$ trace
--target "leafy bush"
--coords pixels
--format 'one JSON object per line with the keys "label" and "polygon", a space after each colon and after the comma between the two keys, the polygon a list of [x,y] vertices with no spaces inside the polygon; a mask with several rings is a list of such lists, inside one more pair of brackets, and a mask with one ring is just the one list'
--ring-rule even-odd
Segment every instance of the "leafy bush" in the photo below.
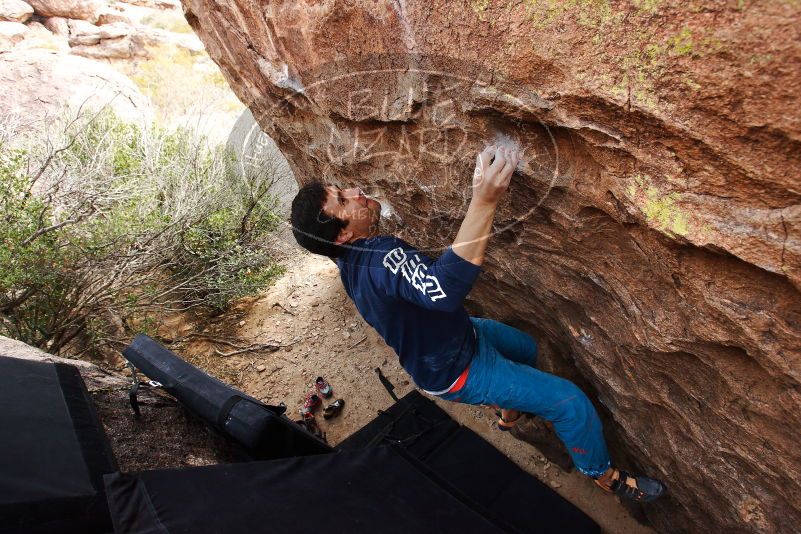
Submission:
{"label": "leafy bush", "polygon": [[[40,338],[47,334],[51,322],[46,311],[48,298],[42,298],[42,292],[52,298],[65,298],[65,289],[60,279],[60,268],[66,255],[58,245],[54,232],[42,232],[53,223],[51,206],[31,192],[34,182],[26,172],[27,152],[20,150],[0,151],[0,215],[3,223],[0,227],[0,317],[0,333],[8,332],[23,340]],[[6,316],[12,311],[18,312],[12,320]]]}
{"label": "leafy bush", "polygon": [[[185,310],[196,307],[220,311],[234,299],[260,291],[282,270],[272,259],[266,241],[278,223],[275,198],[270,191],[275,176],[265,173],[241,175],[233,171],[234,156],[219,146],[210,146],[205,138],[187,130],[167,131],[154,126],[144,129],[124,123],[107,111],[71,124],[52,142],[32,143],[28,149],[13,148],[0,136],[0,264],[0,333],[57,352],[78,338],[98,344],[116,342],[142,328],[152,328],[153,318],[168,310]],[[265,161],[264,170],[275,168]]]}

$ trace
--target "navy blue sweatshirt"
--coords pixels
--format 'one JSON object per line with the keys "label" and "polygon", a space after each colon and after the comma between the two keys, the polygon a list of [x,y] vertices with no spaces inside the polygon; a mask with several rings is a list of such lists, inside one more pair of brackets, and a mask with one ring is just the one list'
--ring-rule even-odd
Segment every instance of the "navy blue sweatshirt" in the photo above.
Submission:
{"label": "navy blue sweatshirt", "polygon": [[480,268],[455,254],[450,247],[436,262],[397,237],[379,236],[357,240],[337,262],[346,291],[363,317],[398,354],[401,366],[410,374],[416,384],[424,390],[439,391],[447,389],[465,369],[472,359],[476,345],[475,334],[467,313],[463,306],[463,300],[472,287]]}

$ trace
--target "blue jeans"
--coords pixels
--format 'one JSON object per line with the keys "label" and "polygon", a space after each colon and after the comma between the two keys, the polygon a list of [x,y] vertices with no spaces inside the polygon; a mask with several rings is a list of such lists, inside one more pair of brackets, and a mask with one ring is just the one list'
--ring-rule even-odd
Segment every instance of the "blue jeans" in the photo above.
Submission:
{"label": "blue jeans", "polygon": [[469,404],[494,404],[506,409],[514,409],[535,414],[552,423],[557,434],[565,445],[577,469],[587,476],[597,479],[609,468],[611,464],[598,415],[589,399],[576,385],[567,380],[536,369],[537,343],[528,335],[514,328],[492,320],[471,318],[477,335],[477,350],[471,364],[466,382],[458,392],[441,394],[442,399]]}

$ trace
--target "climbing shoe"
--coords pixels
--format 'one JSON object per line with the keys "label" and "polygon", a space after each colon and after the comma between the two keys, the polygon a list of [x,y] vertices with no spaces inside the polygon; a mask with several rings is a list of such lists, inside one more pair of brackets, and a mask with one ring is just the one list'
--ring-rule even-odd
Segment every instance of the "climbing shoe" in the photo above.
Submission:
{"label": "climbing shoe", "polygon": [[632,501],[644,503],[654,501],[665,493],[666,489],[663,483],[658,480],[644,476],[634,476],[623,470],[617,470],[617,477],[608,486],[596,480],[596,484],[606,491],[615,494]]}
{"label": "climbing shoe", "polygon": [[330,419],[334,417],[340,413],[345,403],[344,399],[337,399],[337,400],[328,405],[324,410],[323,415],[325,419]]}
{"label": "climbing shoe", "polygon": [[330,398],[333,393],[332,389],[329,383],[322,377],[318,377],[315,381],[315,386],[318,392],[322,397],[326,398]]}
{"label": "climbing shoe", "polygon": [[303,406],[300,411],[301,416],[305,417],[306,415],[311,414],[323,403],[320,398],[315,392],[309,392],[306,397]]}

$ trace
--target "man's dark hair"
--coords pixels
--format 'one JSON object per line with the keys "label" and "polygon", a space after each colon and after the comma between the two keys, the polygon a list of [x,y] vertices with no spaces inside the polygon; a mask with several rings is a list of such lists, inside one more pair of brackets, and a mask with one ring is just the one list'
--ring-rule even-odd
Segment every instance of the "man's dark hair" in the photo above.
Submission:
{"label": "man's dark hair", "polygon": [[341,256],[345,252],[346,248],[334,243],[341,229],[347,227],[347,221],[325,214],[322,209],[327,197],[327,191],[324,184],[318,181],[314,181],[302,187],[292,201],[291,222],[293,233],[299,245],[311,252],[333,258]]}

